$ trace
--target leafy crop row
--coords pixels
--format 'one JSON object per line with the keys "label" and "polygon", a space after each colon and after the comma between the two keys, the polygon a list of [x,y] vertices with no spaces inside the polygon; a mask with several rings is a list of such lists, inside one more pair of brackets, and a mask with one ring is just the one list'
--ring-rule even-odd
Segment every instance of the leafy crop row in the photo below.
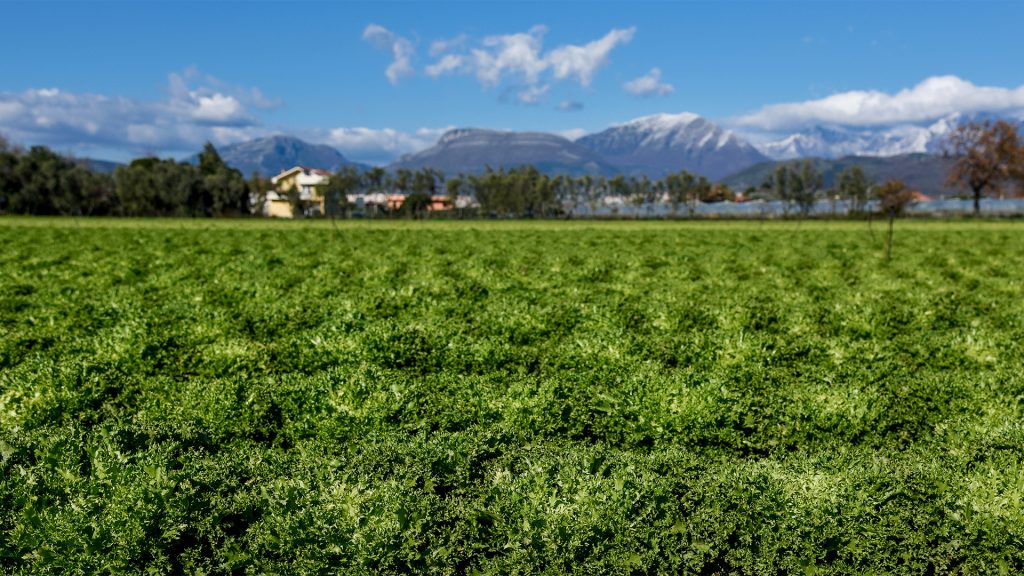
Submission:
{"label": "leafy crop row", "polygon": [[1024,570],[1024,316],[1024,236],[1016,223],[901,225],[892,263],[882,262],[882,238],[861,224],[419,224],[312,226],[295,223],[202,223],[4,220],[0,230],[0,557],[14,573],[184,572],[191,573],[750,573],[1018,573]]}

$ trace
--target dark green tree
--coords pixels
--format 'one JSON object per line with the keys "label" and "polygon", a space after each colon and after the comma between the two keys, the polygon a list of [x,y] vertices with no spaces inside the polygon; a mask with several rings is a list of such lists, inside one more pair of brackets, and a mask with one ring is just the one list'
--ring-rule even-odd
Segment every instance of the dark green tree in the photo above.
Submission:
{"label": "dark green tree", "polygon": [[111,204],[111,185],[108,177],[94,173],[79,163],[62,156],[43,146],[35,146],[23,154],[0,152],[0,196],[6,210],[16,213],[48,215],[78,215],[108,212]]}
{"label": "dark green tree", "polygon": [[325,214],[332,219],[345,216],[348,210],[348,195],[356,193],[360,187],[361,177],[357,169],[351,165],[341,167],[338,171],[331,175],[321,192],[324,197]]}
{"label": "dark green tree", "polygon": [[294,183],[285,191],[285,195],[291,207],[293,218],[302,218],[306,216],[305,206],[299,191]]}
{"label": "dark green tree", "polygon": [[18,156],[12,151],[5,149],[0,151],[0,212],[6,212],[11,211],[11,204],[15,195],[18,191],[19,187],[16,173],[19,160]]}
{"label": "dark green tree", "polygon": [[[385,199],[387,195],[385,183],[387,176],[387,172],[381,167],[375,166],[363,174],[364,182],[368,193],[375,194],[385,193]],[[386,198],[383,207],[379,202],[374,204],[373,214],[375,217],[381,215],[382,211],[387,209],[387,203]]]}
{"label": "dark green tree", "polygon": [[836,182],[836,191],[839,196],[849,202],[850,210],[851,213],[861,213],[865,210],[869,189],[871,185],[862,168],[858,165],[853,165],[842,171],[838,176]]}
{"label": "dark green tree", "polygon": [[[445,183],[446,195],[447,201],[452,210],[456,210],[459,199],[461,194],[464,181],[464,177],[461,176],[448,179]],[[462,217],[461,209],[459,209],[459,216]]]}
{"label": "dark green tree", "polygon": [[254,171],[247,182],[249,213],[256,215],[263,215],[266,205],[268,193],[274,188],[269,179],[263,177],[258,170]]}
{"label": "dark green tree", "polygon": [[792,205],[791,188],[789,181],[790,170],[788,166],[781,164],[775,167],[770,182],[771,192],[776,199],[782,202],[783,206],[784,215],[788,215]]}
{"label": "dark green tree", "polygon": [[231,214],[249,214],[249,188],[241,172],[226,165],[213,145],[207,141],[198,159],[198,167],[201,183],[189,203],[189,210],[194,215],[217,216]]}
{"label": "dark green tree", "polygon": [[796,167],[792,167],[788,178],[791,199],[795,202],[802,216],[808,216],[811,212],[817,199],[818,192],[822,184],[822,175],[816,171],[811,160],[805,159]]}

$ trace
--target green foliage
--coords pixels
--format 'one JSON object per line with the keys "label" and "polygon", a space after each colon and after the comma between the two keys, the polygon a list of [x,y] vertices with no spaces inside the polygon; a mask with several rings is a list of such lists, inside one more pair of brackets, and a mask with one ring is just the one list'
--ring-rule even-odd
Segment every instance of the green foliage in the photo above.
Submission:
{"label": "green foliage", "polygon": [[352,166],[344,166],[330,176],[325,187],[321,192],[324,196],[326,216],[333,218],[343,216],[348,206],[347,195],[356,193],[360,185],[361,178],[356,168]]}
{"label": "green foliage", "polygon": [[843,170],[837,177],[836,188],[838,195],[843,198],[849,200],[851,208],[850,211],[854,213],[860,213],[864,212],[869,192],[871,185],[862,168],[857,164]]}
{"label": "green foliage", "polygon": [[770,192],[773,197],[783,202],[784,211],[787,215],[795,203],[801,215],[805,217],[809,215],[818,197],[819,192],[823,184],[823,177],[810,159],[802,161],[776,165],[772,173],[764,178],[761,188]]}
{"label": "green foliage", "polygon": [[0,210],[21,214],[58,215],[86,215],[110,213],[113,194],[113,183],[108,176],[91,172],[70,159],[61,156],[42,146],[34,146],[27,153],[19,154],[13,151],[0,151]]}
{"label": "green foliage", "polygon": [[[469,176],[469,181],[484,214],[530,218],[555,215],[559,210],[554,179],[541,173],[533,166],[509,169],[508,171],[501,169],[494,171],[489,168],[482,176]],[[587,176],[575,183],[586,198],[595,193],[591,178]]]}
{"label": "green foliage", "polygon": [[796,203],[802,216],[808,216],[817,199],[818,193],[822,185],[822,177],[810,160],[804,160],[796,166],[790,167],[790,174],[788,180],[790,190],[789,198]]}
{"label": "green foliage", "polygon": [[879,244],[864,225],[837,223],[607,223],[449,223],[339,224],[340,235],[317,223],[0,219],[0,549],[5,573],[228,573],[967,574],[1024,572],[1024,377],[1019,369],[1024,355],[1024,236],[1019,223],[905,224],[899,261],[878,267]]}
{"label": "green foliage", "polygon": [[199,166],[152,158],[135,159],[130,165],[119,167],[113,177],[92,171],[73,159],[62,156],[43,146],[36,146],[24,153],[13,150],[0,149],[0,211],[17,214],[52,215],[100,215],[117,214],[135,216],[200,216],[249,214],[249,188],[240,173],[226,166],[209,143],[199,157]]}
{"label": "green foliage", "polygon": [[249,188],[241,172],[227,166],[211,143],[207,142],[198,159],[198,166],[201,183],[197,190],[198,194],[190,199],[189,207],[193,215],[232,215],[249,214]]}
{"label": "green foliage", "polygon": [[188,216],[190,206],[199,195],[201,184],[200,176],[195,167],[185,163],[180,163],[170,159],[159,159],[150,157],[133,160],[128,166],[119,167],[115,172],[118,206],[121,213],[125,215],[144,216]]}
{"label": "green foliage", "polygon": [[427,213],[432,203],[432,197],[426,193],[420,192],[415,192],[406,196],[399,209],[399,214],[406,217],[421,218]]}
{"label": "green foliage", "polygon": [[305,215],[305,208],[303,200],[297,187],[293,182],[289,188],[285,191],[285,195],[289,202],[291,209],[293,218],[303,218]]}

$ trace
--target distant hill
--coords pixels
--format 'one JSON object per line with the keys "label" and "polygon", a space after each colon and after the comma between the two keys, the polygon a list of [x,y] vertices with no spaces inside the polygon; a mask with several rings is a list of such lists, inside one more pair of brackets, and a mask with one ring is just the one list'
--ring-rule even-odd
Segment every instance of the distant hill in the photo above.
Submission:
{"label": "distant hill", "polygon": [[[816,169],[823,175],[824,185],[827,189],[834,185],[837,175],[844,170],[854,165],[860,165],[869,179],[878,182],[893,178],[901,179],[911,188],[933,197],[958,195],[964,192],[955,189],[947,188],[944,182],[952,161],[936,155],[920,154],[907,154],[889,157],[877,157],[849,156],[837,159],[829,159],[815,158],[811,159]],[[721,181],[734,190],[742,190],[750,186],[759,187],[774,170],[777,165],[790,163],[794,161],[769,162],[760,163],[725,178]]]}
{"label": "distant hill", "polygon": [[111,174],[119,167],[125,165],[118,162],[88,158],[74,158],[73,160],[78,164],[94,172],[106,174]]}
{"label": "distant hill", "polygon": [[600,155],[561,136],[537,132],[509,132],[479,129],[457,129],[445,133],[433,147],[411,155],[404,156],[389,166],[390,171],[402,168],[410,169],[435,168],[449,175],[460,173],[482,173],[488,166],[494,169],[531,165],[543,172],[551,174],[589,175],[611,175],[617,170],[606,162]]}
{"label": "distant hill", "polygon": [[[273,176],[286,169],[296,166],[324,169],[332,172],[343,166],[354,165],[362,169],[367,167],[350,161],[334,148],[320,144],[312,144],[290,136],[277,135],[219,147],[218,152],[227,165],[240,171],[247,178],[256,170],[263,176]],[[188,160],[193,163],[197,162],[198,154]]]}
{"label": "distant hill", "polygon": [[625,174],[644,175],[656,179],[684,169],[714,180],[768,159],[750,144],[735,134],[695,114],[682,113],[678,114],[661,114],[639,118],[578,139],[576,143],[594,151]]}

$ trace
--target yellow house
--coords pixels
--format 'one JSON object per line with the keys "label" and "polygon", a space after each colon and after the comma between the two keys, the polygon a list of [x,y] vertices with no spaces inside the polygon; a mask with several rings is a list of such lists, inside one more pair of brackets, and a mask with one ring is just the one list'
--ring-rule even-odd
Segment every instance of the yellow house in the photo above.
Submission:
{"label": "yellow house", "polygon": [[300,205],[304,215],[313,216],[324,213],[324,199],[317,188],[325,184],[331,175],[329,171],[299,166],[283,171],[270,179],[274,187],[274,191],[268,193],[266,200],[262,208],[262,215],[271,217],[292,218],[294,214],[292,203],[288,196],[288,192],[293,189],[297,192]]}

